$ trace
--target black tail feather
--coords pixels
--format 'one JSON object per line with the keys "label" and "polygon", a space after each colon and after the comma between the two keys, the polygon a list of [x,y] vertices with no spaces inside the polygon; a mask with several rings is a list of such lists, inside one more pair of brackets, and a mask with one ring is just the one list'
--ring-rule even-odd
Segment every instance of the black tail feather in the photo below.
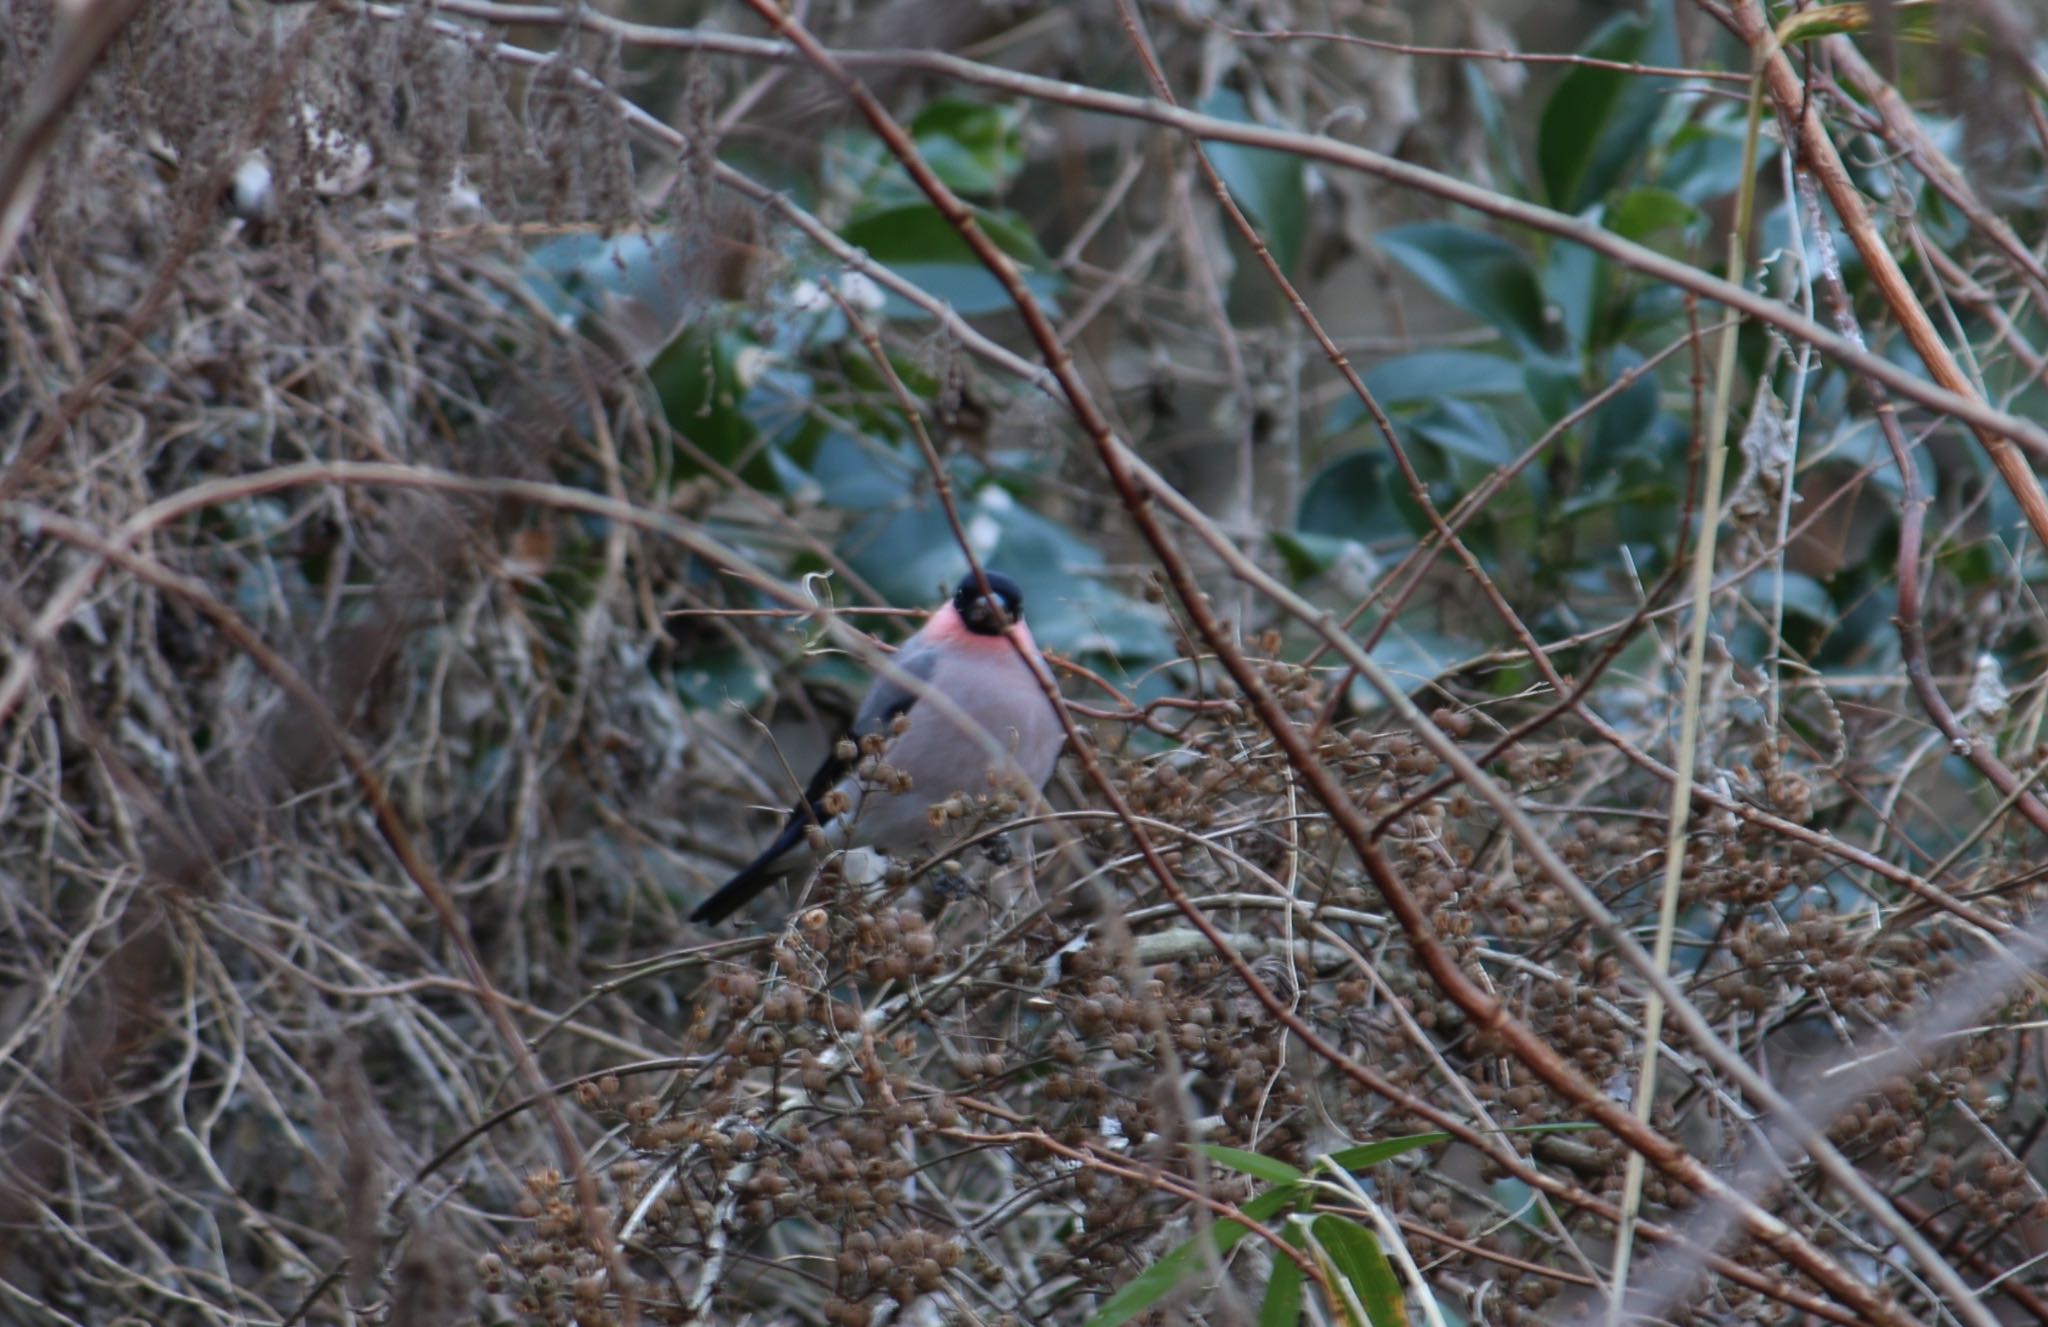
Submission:
{"label": "black tail feather", "polygon": [[717,924],[753,900],[783,873],[777,869],[778,860],[799,844],[810,821],[799,816],[793,819],[762,854],[740,871],[691,913],[689,921],[710,925]]}
{"label": "black tail feather", "polygon": [[[715,925],[752,900],[784,872],[777,867],[778,860],[802,842],[808,826],[826,821],[821,801],[851,767],[851,762],[841,759],[835,743],[789,813],[783,829],[765,851],[733,877],[690,915],[690,921]],[[880,717],[883,723],[908,709],[911,697],[907,697]]]}

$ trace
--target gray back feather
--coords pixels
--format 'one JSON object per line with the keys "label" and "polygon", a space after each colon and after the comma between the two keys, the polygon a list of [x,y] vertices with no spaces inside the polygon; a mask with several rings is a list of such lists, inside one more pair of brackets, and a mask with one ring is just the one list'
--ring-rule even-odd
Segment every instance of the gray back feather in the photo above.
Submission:
{"label": "gray back feather", "polygon": [[[908,711],[915,702],[919,693],[886,672],[877,677],[863,701],[852,724],[852,734],[856,739],[885,730],[893,718]],[[920,683],[929,684],[937,670],[941,653],[933,646],[912,641],[889,659],[894,671]]]}

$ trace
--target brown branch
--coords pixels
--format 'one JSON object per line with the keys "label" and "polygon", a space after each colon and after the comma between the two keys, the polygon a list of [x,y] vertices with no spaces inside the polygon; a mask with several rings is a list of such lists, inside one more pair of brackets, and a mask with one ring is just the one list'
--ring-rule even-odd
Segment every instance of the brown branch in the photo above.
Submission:
{"label": "brown branch", "polygon": [[[984,234],[972,214],[925,162],[904,130],[861,83],[773,0],[747,0],[756,13],[844,92],[916,184],[1004,286],[1138,526],[1202,637],[1222,661],[1296,771],[1357,852],[1432,979],[1465,1011],[1478,1031],[1492,1034],[1552,1087],[1667,1174],[1706,1197],[1732,1205],[1750,1234],[1875,1322],[1901,1324],[1911,1321],[1794,1230],[1729,1185],[1679,1146],[1636,1120],[1463,972],[1438,940],[1423,910],[1373,842],[1362,815],[1333,775],[1310,751],[1280,705],[1216,619],[1179,548],[1160,526],[1123,450],[1013,261]],[[1139,835],[1136,845],[1163,889],[1271,1014],[1337,1066],[1348,1062],[1260,980],[1201,910],[1194,907],[1150,842]],[[1694,1012],[1685,1030],[1718,1056],[1719,1068],[1733,1061],[1745,1091],[1769,1106],[1790,1108],[1735,1057]],[[1534,856],[1584,904],[1598,905],[1504,796],[1505,813]],[[1803,1124],[1800,1141],[1845,1187],[1867,1189],[1813,1125],[1787,1120],[1788,1127]],[[1361,669],[1417,729],[1429,729],[1398,689],[1366,658]],[[1477,788],[1498,792],[1454,747],[1438,754],[1468,768]],[[1122,799],[1100,774],[1097,785],[1120,810]],[[1947,1267],[1923,1248],[1934,1275]],[[1920,1242],[1908,1226],[1902,1238],[1910,1246]],[[1635,947],[1618,929],[1616,937],[1626,949]]]}
{"label": "brown branch", "polygon": [[1588,68],[1625,73],[1638,76],[1671,78],[1748,85],[1749,76],[1733,71],[1642,64],[1567,53],[1521,52],[1498,49],[1426,46],[1369,38],[1341,32],[1294,30],[1250,30],[1227,27],[1219,22],[1213,26],[1224,35],[1241,39],[1280,42],[1324,42],[1354,46],[1414,57],[1455,59]]}
{"label": "brown branch", "polygon": [[[1777,44],[1769,19],[1755,0],[1733,0],[1727,11],[1735,32],[1753,52],[1788,143],[1796,143],[1802,167],[1818,180],[1880,294],[1934,380],[1955,396],[1975,403],[1978,395],[1914,293],[1854,185],[1801,78]],[[1975,412],[1955,413],[1967,422],[2026,517],[2037,542],[2048,548],[2048,496],[2019,450],[2018,435],[1989,424]],[[1878,378],[1883,385],[1897,391],[1895,383]]]}
{"label": "brown branch", "polygon": [[[319,483],[366,484],[523,501],[623,522],[663,537],[727,571],[752,576],[745,560],[705,538],[694,525],[666,513],[638,507],[584,490],[531,481],[477,479],[419,468],[377,463],[306,463],[206,483],[154,503],[122,528],[127,538],[212,504]],[[1617,1210],[1590,1192],[1529,1165],[1516,1151],[1353,1060],[1297,1020],[1295,1027],[1306,1034],[1305,1044],[1361,1086],[1480,1151],[1514,1177],[1558,1199],[1609,1221],[1617,1220]],[[1704,1249],[1698,1251],[1717,1274],[1835,1323],[1854,1324],[1863,1320],[1780,1280]],[[794,607],[802,604],[801,596],[774,581],[752,577],[753,587]],[[531,1100],[519,1102],[478,1125],[463,1143],[534,1104]],[[1146,479],[1170,506],[1186,501],[1132,458]],[[1655,1242],[1681,1239],[1669,1227],[1645,1225],[1638,1229]],[[1253,973],[1250,987],[1264,1002],[1276,998]],[[443,1164],[461,1145],[453,1145],[427,1169]],[[1198,522],[1201,516],[1190,507],[1180,513]],[[30,513],[18,508],[10,514],[26,518]]]}
{"label": "brown branch", "polygon": [[2022,242],[2007,222],[1984,203],[1955,164],[1934,143],[1900,93],[1868,64],[1855,44],[1845,34],[1823,38],[1822,47],[1837,73],[1875,109],[1884,139],[1911,162],[1921,175],[1983,233],[2029,286],[2039,304],[2048,305],[2048,267]]}
{"label": "brown branch", "polygon": [[[810,46],[843,70],[868,66],[904,68],[1012,95],[1167,127],[1202,139],[1290,153],[1363,174],[1588,248],[1630,269],[1706,298],[1777,329],[1793,340],[1812,345],[1831,360],[1882,383],[1899,395],[2048,459],[2048,428],[1989,405],[1972,392],[1934,383],[1855,344],[1787,305],[1614,234],[1598,224],[1513,198],[1426,168],[1328,137],[1228,120],[1145,99],[998,68],[932,50],[833,52],[814,42]],[[632,46],[695,51],[775,62],[803,58],[790,43],[694,29],[677,29],[617,21],[590,10],[496,4],[485,0],[446,0],[437,8],[494,22],[580,27]],[[778,194],[721,163],[716,179],[794,221],[799,210],[777,203]],[[686,145],[684,136],[622,100],[621,110],[631,128],[678,150]],[[493,53],[510,62],[537,65],[550,61],[550,54],[501,45]],[[880,265],[861,264],[860,269],[900,294],[917,288]],[[411,9],[364,3],[362,12],[386,20],[415,19]],[[432,26],[455,38],[468,36],[461,26],[437,19]],[[1041,374],[1026,372],[1027,380],[1042,381]]]}

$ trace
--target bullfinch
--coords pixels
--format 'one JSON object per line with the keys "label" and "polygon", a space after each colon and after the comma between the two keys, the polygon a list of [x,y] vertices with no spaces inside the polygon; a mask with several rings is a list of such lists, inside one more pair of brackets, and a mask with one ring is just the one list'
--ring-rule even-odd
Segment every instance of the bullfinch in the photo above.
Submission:
{"label": "bullfinch", "polygon": [[[813,863],[808,828],[818,825],[830,847],[873,846],[895,855],[917,852],[942,835],[931,809],[949,798],[990,793],[1000,781],[1041,789],[1053,770],[1065,733],[1039,678],[1044,662],[1024,620],[1021,590],[1012,578],[992,571],[965,576],[951,597],[892,657],[889,674],[875,680],[858,711],[847,740],[835,744],[770,846],[690,914],[692,922],[717,923],[750,901],[773,881]],[[887,786],[859,771],[864,738],[882,739],[881,761],[897,773]]]}

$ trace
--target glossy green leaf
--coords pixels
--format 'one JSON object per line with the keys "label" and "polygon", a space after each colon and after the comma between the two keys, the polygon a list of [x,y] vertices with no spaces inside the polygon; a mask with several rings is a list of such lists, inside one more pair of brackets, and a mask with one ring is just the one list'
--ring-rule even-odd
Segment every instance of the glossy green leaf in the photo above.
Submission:
{"label": "glossy green leaf", "polygon": [[[890,264],[893,271],[963,315],[976,316],[1007,311],[1015,307],[1009,292],[993,274],[977,263],[905,263]],[[1064,287],[1056,275],[1026,270],[1023,274],[1024,285],[1049,313],[1057,317],[1058,299]],[[890,319],[923,320],[931,316],[926,310],[890,291],[885,293],[884,315]]]}
{"label": "glossy green leaf", "polygon": [[[1588,444],[1584,455],[1588,472],[1601,473],[1620,463],[1623,457],[1640,456],[1662,463],[1668,460],[1682,466],[1684,457],[1666,458],[1655,454],[1656,423],[1662,409],[1656,374],[1644,374],[1598,409],[1593,416]],[[1610,382],[1642,363],[1644,357],[1629,349],[1616,350],[1605,362],[1603,376]]]}
{"label": "glossy green leaf", "polygon": [[[1687,203],[1699,207],[1734,193],[1740,182],[1746,128],[1744,108],[1739,104],[1709,109],[1677,131],[1664,151],[1664,165],[1655,183]],[[1774,136],[1767,135],[1758,145],[1758,167],[1767,168],[1778,150]],[[1775,171],[1765,177],[1775,179]]]}
{"label": "glossy green leaf", "polygon": [[[1554,208],[1574,215],[1600,199],[1645,146],[1655,108],[1637,114],[1640,103],[1628,94],[1647,81],[1641,76],[1604,66],[1576,65],[1560,81],[1545,104],[1537,132],[1537,158],[1547,197]],[[1640,59],[1651,35],[1650,25],[1636,16],[1624,14],[1603,25],[1587,43],[1581,53],[1602,60],[1631,63]]]}
{"label": "glossy green leaf", "polygon": [[1581,387],[1582,372],[1575,361],[1552,356],[1533,356],[1524,365],[1524,388],[1526,396],[1541,421],[1548,423],[1560,420],[1582,402]]}
{"label": "glossy green leaf", "polygon": [[633,299],[646,307],[653,318],[672,328],[703,295],[694,280],[696,250],[673,231],[627,231],[612,235],[574,234],[554,238],[534,247],[526,256],[526,284],[556,318],[570,319],[590,310],[603,312],[611,298]]}
{"label": "glossy green leaf", "polygon": [[1412,533],[1392,501],[1384,475],[1391,463],[1378,451],[1355,451],[1331,461],[1311,479],[1297,510],[1297,531],[1360,543]]}
{"label": "glossy green leaf", "polygon": [[1368,576],[1374,574],[1379,564],[1370,551],[1356,540],[1296,531],[1272,530],[1269,537],[1276,551],[1281,555],[1291,579],[1298,583],[1349,566],[1355,566]]}
{"label": "glossy green leaf", "polygon": [[[1422,624],[1435,621],[1433,613],[1413,615],[1415,625],[1397,621],[1370,653],[1370,658],[1410,695],[1483,652],[1474,642],[1450,636]],[[1381,694],[1362,677],[1353,680],[1350,696],[1351,705],[1362,712],[1374,711],[1386,704]]]}
{"label": "glossy green leaf", "polygon": [[[1033,631],[1040,643],[1070,654],[1103,654],[1131,660],[1158,659],[1173,653],[1162,610],[1117,591],[1103,574],[1104,556],[1090,541],[1031,510],[1001,486],[987,483],[969,490],[955,474],[957,511],[978,559],[1015,577],[1023,590]],[[926,603],[961,576],[966,561],[944,510],[928,494],[913,501],[899,493],[899,502],[857,521],[838,545],[849,565],[891,603]]]}
{"label": "glossy green leaf", "polygon": [[[1109,1298],[1088,1322],[1088,1327],[1117,1327],[1143,1313],[1206,1265],[1199,1235],[1173,1249]],[[1263,1224],[1292,1204],[1295,1196],[1292,1187],[1271,1189],[1242,1205],[1244,1215]],[[1217,1220],[1207,1233],[1218,1258],[1225,1254],[1250,1231],[1235,1221]]]}
{"label": "glossy green leaf", "polygon": [[1458,63],[1467,96],[1473,107],[1488,146],[1491,163],[1507,193],[1517,197],[1528,197],[1530,192],[1525,183],[1519,136],[1513,119],[1503,105],[1480,60],[1466,60]]}
{"label": "glossy green leaf", "polygon": [[1289,1164],[1252,1151],[1214,1144],[1200,1144],[1197,1149],[1212,1160],[1248,1175],[1278,1183],[1294,1182],[1303,1178],[1303,1172]]}
{"label": "glossy green leaf", "polygon": [[[1292,154],[1222,142],[1205,144],[1208,157],[1238,205],[1256,225],[1269,250],[1283,272],[1292,272],[1299,256],[1306,226],[1307,201],[1303,160]],[[1243,97],[1233,90],[1220,89],[1200,106],[1204,114],[1241,123],[1253,123]]]}
{"label": "glossy green leaf", "polygon": [[[1327,1161],[1349,1171],[1363,1170],[1416,1150],[1440,1145],[1451,1141],[1452,1135],[1442,1131],[1427,1131],[1422,1133],[1367,1143],[1328,1154]],[[1591,1123],[1570,1122],[1564,1123],[1512,1127],[1499,1131],[1505,1134],[1538,1135],[1548,1133],[1582,1132],[1598,1127]]]}
{"label": "glossy green leaf", "polygon": [[1376,240],[1385,254],[1438,296],[1500,330],[1519,350],[1540,352],[1547,338],[1543,297],[1534,274],[1522,252],[1496,236],[1462,226],[1443,223],[1418,223],[1382,232]]}
{"label": "glossy green leaf", "polygon": [[944,99],[927,105],[911,123],[911,131],[923,158],[949,187],[965,195],[984,196],[1002,191],[1023,165],[1021,115],[1015,107],[986,105],[957,99]]}
{"label": "glossy green leaf", "polygon": [[[1810,448],[1804,463],[1815,465],[1838,465],[1868,472],[1869,480],[1896,495],[1904,493],[1904,483],[1877,420],[1867,415],[1840,419],[1829,436],[1818,445]],[[1932,497],[1940,493],[1940,466],[1928,448],[1916,447],[1909,453],[1916,463],[1922,496]]]}
{"label": "glossy green leaf", "polygon": [[[912,203],[863,213],[841,229],[842,239],[867,251],[871,257],[888,264],[950,262],[979,263],[975,253],[957,229],[929,203]],[[974,223],[998,248],[1023,265],[1042,265],[1046,259],[1034,236],[1021,220],[1007,213],[981,208],[971,208]]]}
{"label": "glossy green leaf", "polygon": [[[1524,392],[1521,367],[1516,361],[1500,355],[1460,350],[1430,350],[1399,356],[1377,364],[1363,376],[1368,389],[1385,409],[1430,402],[1446,397],[1512,397]],[[1333,407],[1325,435],[1334,434],[1365,420],[1365,410],[1354,395],[1346,395]]]}
{"label": "glossy green leaf", "polygon": [[1410,428],[1414,436],[1446,453],[1491,468],[1507,464],[1513,460],[1516,453],[1494,413],[1482,404],[1448,398],[1415,419]]}
{"label": "glossy green leaf", "polygon": [[1408,1327],[1409,1321],[1405,1296],[1400,1281],[1373,1233],[1347,1218],[1332,1214],[1321,1216],[1313,1224],[1314,1238],[1324,1249],[1340,1276],[1349,1284],[1366,1311],[1371,1327]]}
{"label": "glossy green leaf", "polygon": [[923,468],[878,439],[834,429],[827,431],[810,454],[805,468],[827,503],[836,508],[861,512],[898,504],[923,476]]}
{"label": "glossy green leaf", "polygon": [[[916,201],[862,213],[841,230],[842,237],[963,314],[976,315],[1008,309],[1013,303],[1000,281],[988,271],[959,232],[928,202]],[[1053,303],[1063,286],[1056,274],[1043,270],[1048,262],[1030,230],[1014,215],[988,209],[972,209],[977,227],[1018,264],[1026,285],[1040,302]],[[924,311],[887,291],[885,313],[891,317],[925,317]]]}
{"label": "glossy green leaf", "polygon": [[[1566,346],[1574,359],[1595,347],[1595,338],[1615,269],[1613,264],[1586,246],[1568,243],[1555,243],[1548,248],[1542,272],[1543,290],[1565,335]],[[1604,220],[1604,208],[1597,203],[1587,207],[1581,215],[1597,224]]]}
{"label": "glossy green leaf", "polygon": [[1702,219],[1699,209],[1672,191],[1658,186],[1644,186],[1629,191],[1616,200],[1608,222],[1609,229],[1629,240],[1644,242],[1665,231],[1689,229]]}

